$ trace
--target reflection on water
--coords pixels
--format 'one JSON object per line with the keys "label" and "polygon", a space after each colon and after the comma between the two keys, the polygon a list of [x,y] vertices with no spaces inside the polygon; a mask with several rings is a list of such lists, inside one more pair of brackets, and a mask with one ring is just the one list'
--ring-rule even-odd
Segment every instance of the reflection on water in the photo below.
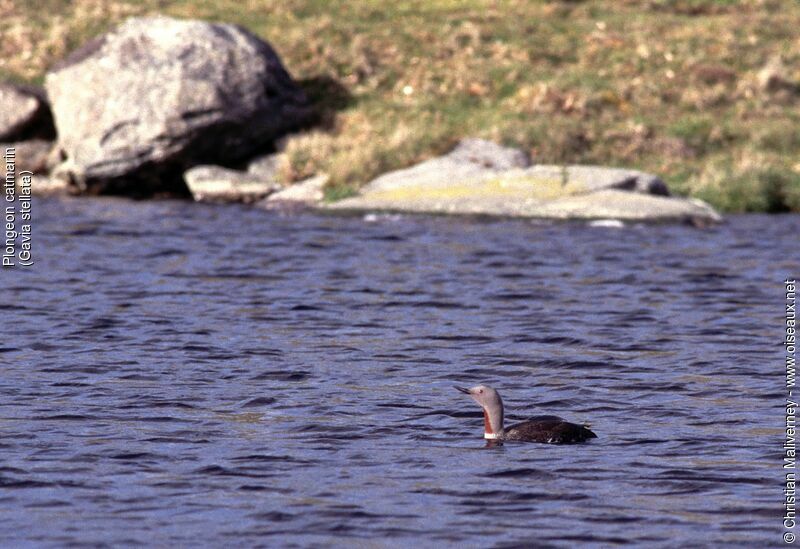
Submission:
{"label": "reflection on water", "polygon": [[[414,538],[432,545],[483,546],[635,542],[647,546],[746,543],[765,547],[779,537],[782,382],[781,333],[783,277],[798,270],[796,251],[799,217],[739,217],[706,232],[680,226],[644,226],[621,230],[574,225],[416,217],[369,219],[271,213],[237,207],[211,207],[178,202],[40,199],[34,202],[36,268],[3,272],[0,434],[0,538],[7,544],[180,544],[293,546],[370,545],[406,546]],[[539,413],[556,413],[576,422],[589,421],[600,438],[580,447],[518,444],[484,447],[481,411],[450,386],[488,381],[503,392],[509,422]]]}

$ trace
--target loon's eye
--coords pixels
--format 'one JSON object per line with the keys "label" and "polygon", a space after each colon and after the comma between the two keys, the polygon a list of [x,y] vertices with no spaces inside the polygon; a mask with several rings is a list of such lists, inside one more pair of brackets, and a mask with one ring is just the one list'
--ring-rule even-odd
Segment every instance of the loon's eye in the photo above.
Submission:
{"label": "loon's eye", "polygon": [[480,388],[479,393],[482,394],[483,392],[482,388],[481,390]]}

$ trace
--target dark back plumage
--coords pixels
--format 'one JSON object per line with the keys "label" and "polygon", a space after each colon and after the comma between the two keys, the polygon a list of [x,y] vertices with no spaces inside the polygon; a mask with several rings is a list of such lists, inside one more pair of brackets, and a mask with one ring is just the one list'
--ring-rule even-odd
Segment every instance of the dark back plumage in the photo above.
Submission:
{"label": "dark back plumage", "polygon": [[545,415],[534,417],[526,421],[510,426],[503,431],[503,440],[538,442],[556,444],[580,443],[592,438],[597,438],[597,435],[585,426],[568,422],[557,416]]}

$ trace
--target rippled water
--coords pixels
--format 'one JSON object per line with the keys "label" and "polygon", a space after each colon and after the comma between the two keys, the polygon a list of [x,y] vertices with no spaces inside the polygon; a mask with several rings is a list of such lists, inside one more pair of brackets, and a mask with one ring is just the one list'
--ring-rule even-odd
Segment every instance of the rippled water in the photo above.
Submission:
{"label": "rippled water", "polygon": [[[799,217],[734,216],[726,225],[703,231],[681,226],[644,226],[619,230],[567,224],[415,217],[363,218],[271,213],[237,206],[206,206],[180,202],[40,199],[34,202],[34,269],[1,271],[3,339],[0,343],[0,538],[3,544],[211,546],[493,546],[631,542],[649,546],[719,546],[737,542],[761,547],[781,542],[782,321],[784,276],[798,272]],[[589,420],[600,438],[580,447],[520,443],[485,449],[480,409],[450,386],[487,382],[501,389],[511,421],[539,413],[555,413],[574,421]]]}

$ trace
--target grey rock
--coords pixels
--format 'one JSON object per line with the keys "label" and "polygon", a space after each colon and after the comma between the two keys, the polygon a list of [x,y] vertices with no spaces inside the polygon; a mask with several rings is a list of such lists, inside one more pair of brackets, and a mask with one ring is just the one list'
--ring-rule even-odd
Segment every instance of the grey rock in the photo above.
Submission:
{"label": "grey rock", "polygon": [[32,194],[37,195],[68,194],[70,189],[65,179],[41,174],[34,174],[31,181],[31,190]]}
{"label": "grey rock", "polygon": [[[330,177],[326,174],[320,174],[293,184],[271,195],[267,199],[267,203],[289,202],[313,205],[320,203],[324,198],[324,188]],[[271,205],[265,204],[266,208]]]}
{"label": "grey rock", "polygon": [[284,157],[283,153],[278,152],[257,157],[249,162],[247,166],[247,173],[253,176],[266,180],[278,181],[280,168],[282,162]]}
{"label": "grey rock", "polygon": [[536,217],[556,219],[612,219],[632,221],[682,221],[696,224],[713,223],[721,221],[719,214],[707,204],[699,200],[651,195],[614,189],[605,189],[599,191],[562,198],[541,204],[535,209]]}
{"label": "grey rock", "polygon": [[595,166],[564,166],[538,165],[521,168],[496,169],[465,161],[452,162],[452,153],[442,158],[431,160],[414,167],[383,175],[364,187],[360,195],[323,206],[327,209],[351,211],[379,211],[482,215],[560,219],[610,219],[640,221],[690,221],[697,224],[718,222],[721,218],[711,207],[700,201],[670,197],[667,186],[656,176],[633,170]]}
{"label": "grey rock", "polygon": [[42,139],[32,139],[30,140],[12,143],[0,143],[0,150],[4,153],[10,149],[14,149],[14,159],[16,172],[27,171],[37,174],[48,172],[48,160],[53,148],[53,142]]}
{"label": "grey rock", "polygon": [[479,139],[464,139],[447,155],[429,160],[408,168],[388,173],[378,177],[365,187],[365,191],[386,191],[405,187],[411,180],[422,187],[446,187],[455,180],[464,180],[492,176],[513,168],[523,168],[531,165],[528,156],[518,149],[504,147],[492,142]]}
{"label": "grey rock", "polygon": [[218,166],[197,166],[184,173],[184,179],[195,201],[216,202],[240,202],[251,203],[264,198],[281,188],[280,184],[270,179],[264,179],[244,171],[234,170]]}
{"label": "grey rock", "polygon": [[566,166],[568,180],[573,183],[579,182],[587,189],[592,191],[604,189],[617,189],[633,191],[641,193],[665,196],[670,194],[667,186],[661,179],[654,175],[634,170],[596,166]]}
{"label": "grey rock", "polygon": [[198,164],[242,162],[290,130],[306,125],[314,115],[305,94],[292,80],[270,45],[239,26],[159,17],[130,19],[114,30],[86,44],[47,74],[46,83],[58,130],[59,143],[69,160],[71,182],[82,192],[148,195],[155,192],[185,189],[180,174]]}
{"label": "grey rock", "polygon": [[474,164],[489,169],[499,171],[515,168],[522,168],[530,165],[530,157],[518,148],[504,147],[493,142],[476,138],[468,138],[460,141],[456,147],[445,157],[455,162]]}
{"label": "grey rock", "polygon": [[[560,166],[556,165],[534,165],[520,172],[518,176],[523,178],[528,177],[534,180],[546,180],[561,181],[564,185],[579,186],[583,192],[591,192],[604,189],[617,189],[628,190],[642,193],[666,196],[670,194],[667,186],[661,179],[656,176],[635,170],[599,166],[583,165]],[[514,172],[508,171],[505,175],[510,178],[515,177]]]}
{"label": "grey rock", "polygon": [[54,138],[54,131],[51,113],[44,97],[44,91],[30,86],[23,86],[7,83],[0,83],[0,142],[10,142],[26,140],[33,138]]}

